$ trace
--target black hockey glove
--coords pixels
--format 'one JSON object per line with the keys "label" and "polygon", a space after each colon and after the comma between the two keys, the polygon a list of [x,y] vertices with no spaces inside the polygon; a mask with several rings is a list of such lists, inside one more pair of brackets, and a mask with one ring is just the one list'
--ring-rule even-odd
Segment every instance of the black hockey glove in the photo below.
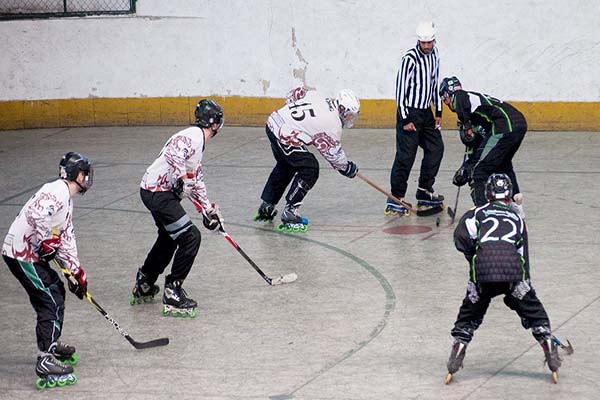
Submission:
{"label": "black hockey glove", "polygon": [[350,161],[348,161],[348,163],[344,170],[338,170],[339,173],[349,178],[354,178],[358,172],[358,168],[354,162]]}
{"label": "black hockey glove", "polygon": [[221,226],[222,226],[223,220],[217,205],[213,203],[212,208],[204,213],[202,213],[203,217],[203,223],[205,227],[209,230],[213,231]]}
{"label": "black hockey glove", "polygon": [[463,186],[468,183],[469,183],[470,179],[470,173],[468,167],[467,169],[464,165],[455,172],[452,182],[455,185],[459,187]]}

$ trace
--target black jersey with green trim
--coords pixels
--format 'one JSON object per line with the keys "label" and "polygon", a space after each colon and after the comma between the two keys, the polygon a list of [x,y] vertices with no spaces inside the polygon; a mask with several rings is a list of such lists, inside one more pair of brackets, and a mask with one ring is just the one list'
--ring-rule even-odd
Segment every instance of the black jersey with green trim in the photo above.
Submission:
{"label": "black jersey with green trim", "polygon": [[503,133],[510,133],[517,129],[526,128],[526,121],[522,113],[509,103],[503,101],[485,94],[476,92],[459,90],[453,94],[452,103],[452,108],[457,114],[459,120],[464,126],[465,131],[473,127],[478,125],[484,128],[485,132],[490,134]]}

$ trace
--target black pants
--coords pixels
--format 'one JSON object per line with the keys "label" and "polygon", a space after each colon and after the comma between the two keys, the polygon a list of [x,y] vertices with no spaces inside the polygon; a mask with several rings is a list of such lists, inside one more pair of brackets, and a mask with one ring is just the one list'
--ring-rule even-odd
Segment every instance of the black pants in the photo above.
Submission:
{"label": "black pants", "polygon": [[421,166],[418,186],[432,192],[436,177],[439,170],[444,150],[444,145],[440,131],[435,128],[435,120],[431,109],[416,109],[410,108],[409,113],[410,117],[417,130],[413,131],[405,131],[399,116],[397,114],[396,137],[396,153],[390,176],[391,189],[392,195],[402,199],[406,193],[408,179],[419,147],[423,148],[423,157]]}
{"label": "black pants", "polygon": [[[475,331],[481,324],[491,301],[491,299],[499,295],[504,295],[504,303],[512,310],[516,312],[521,319],[521,323],[525,329],[533,328],[533,333],[536,340],[540,340],[538,332],[550,332],[550,322],[546,312],[541,302],[537,297],[534,289],[532,287],[521,300],[512,295],[513,285],[509,282],[494,282],[492,283],[481,283],[476,286],[479,299],[473,303],[472,297],[474,293],[468,290],[461,307],[456,321],[454,327],[451,332],[452,336],[466,343],[470,342]],[[474,285],[469,289],[475,289]]]}
{"label": "black pants", "polygon": [[286,197],[287,204],[296,204],[302,202],[308,191],[314,186],[318,179],[319,175],[319,165],[316,158],[304,145],[300,147],[287,146],[281,145],[271,130],[267,126],[266,131],[276,163],[266,183],[261,196],[262,201],[272,204],[277,204],[282,197],[288,185],[293,181]]}
{"label": "black pants", "polygon": [[478,160],[473,169],[472,192],[472,196],[475,206],[481,206],[487,202],[485,194],[485,185],[489,176],[494,173],[504,173],[508,175],[513,185],[513,194],[521,193],[512,163],[513,158],[520,146],[527,130],[527,126],[524,120],[513,125],[513,131],[509,133],[496,133],[496,135],[487,137],[477,150],[476,156]]}
{"label": "black pants", "polygon": [[47,352],[52,344],[57,341],[61,334],[63,324],[64,314],[65,286],[54,269],[50,267],[48,263],[42,262],[33,263],[21,261],[5,256],[3,257],[10,270],[24,288],[37,315],[36,335],[38,349],[43,352]]}
{"label": "black pants", "polygon": [[174,256],[171,274],[165,277],[166,283],[185,279],[189,273],[199,249],[201,241],[201,235],[199,230],[192,222],[180,203],[181,199],[172,192],[152,192],[140,188],[140,194],[142,201],[151,213],[158,230],[158,236],[153,246],[147,256],[141,269],[148,279],[149,283],[154,283],[160,274],[162,274]]}

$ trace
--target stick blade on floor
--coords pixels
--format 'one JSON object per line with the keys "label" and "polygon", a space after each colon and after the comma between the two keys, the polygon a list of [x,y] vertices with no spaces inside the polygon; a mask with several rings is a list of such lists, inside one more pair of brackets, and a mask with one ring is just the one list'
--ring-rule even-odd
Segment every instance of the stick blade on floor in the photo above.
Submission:
{"label": "stick blade on floor", "polygon": [[138,342],[132,339],[131,337],[127,336],[127,340],[137,349],[145,349],[163,346],[165,346],[169,344],[169,338],[162,338],[149,341],[145,342]]}

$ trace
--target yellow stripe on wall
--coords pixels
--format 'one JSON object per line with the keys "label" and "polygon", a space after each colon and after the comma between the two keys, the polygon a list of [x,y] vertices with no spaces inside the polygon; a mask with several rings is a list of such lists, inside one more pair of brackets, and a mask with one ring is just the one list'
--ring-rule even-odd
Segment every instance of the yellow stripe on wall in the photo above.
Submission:
{"label": "yellow stripe on wall", "polygon": [[[187,125],[194,122],[194,107],[202,97],[177,97],[173,98],[99,98],[0,102],[0,130],[39,128],[107,126],[180,125]],[[513,102],[515,106],[524,113],[528,121],[529,130],[556,131],[600,131],[600,103],[570,102]],[[275,98],[225,97],[210,97],[221,105],[225,111],[225,124],[231,126],[263,126],[269,114],[283,105],[284,100]],[[361,100],[361,115],[356,128],[394,128],[396,107],[394,100]],[[442,129],[456,129],[456,115],[445,108]]]}

